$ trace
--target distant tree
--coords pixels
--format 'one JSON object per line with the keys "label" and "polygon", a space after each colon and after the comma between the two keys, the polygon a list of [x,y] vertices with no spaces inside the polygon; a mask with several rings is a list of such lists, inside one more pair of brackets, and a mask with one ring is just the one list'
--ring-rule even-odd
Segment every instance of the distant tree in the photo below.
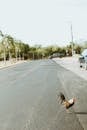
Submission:
{"label": "distant tree", "polygon": [[76,44],[75,43],[74,49],[76,54],[80,54],[82,49],[82,47],[80,45]]}
{"label": "distant tree", "polygon": [[72,45],[70,44],[71,45],[67,45],[66,48],[68,56],[71,56],[72,54]]}

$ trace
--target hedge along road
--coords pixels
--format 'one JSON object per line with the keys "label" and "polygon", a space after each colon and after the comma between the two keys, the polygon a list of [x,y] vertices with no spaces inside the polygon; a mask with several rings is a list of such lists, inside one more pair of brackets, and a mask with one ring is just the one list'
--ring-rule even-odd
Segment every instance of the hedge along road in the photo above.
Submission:
{"label": "hedge along road", "polygon": [[[83,80],[77,76],[73,73],[65,69],[51,60],[40,60],[36,61],[33,61],[20,64],[6,69],[0,70],[0,129],[3,130],[80,130],[87,129],[86,122],[87,121],[86,116],[87,105],[86,104],[87,95],[86,86],[87,82]],[[57,95],[60,91],[64,92],[67,98],[72,98],[70,97],[75,96],[78,98],[74,108],[71,109],[72,113],[70,114],[66,113],[66,112],[63,106],[61,106],[58,102]]]}

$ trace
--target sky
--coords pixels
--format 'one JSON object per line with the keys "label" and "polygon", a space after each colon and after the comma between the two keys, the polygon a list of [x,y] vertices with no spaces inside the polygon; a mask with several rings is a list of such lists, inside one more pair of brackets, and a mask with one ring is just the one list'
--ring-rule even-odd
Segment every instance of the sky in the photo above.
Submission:
{"label": "sky", "polygon": [[26,43],[29,43],[30,46],[32,46],[36,44],[39,44],[43,46],[54,45],[64,46],[70,43],[71,41],[71,30],[70,28],[72,23],[73,37],[73,41],[86,40],[87,40],[87,0],[0,0],[0,29],[4,34],[8,34],[14,37],[15,39],[20,40]]}

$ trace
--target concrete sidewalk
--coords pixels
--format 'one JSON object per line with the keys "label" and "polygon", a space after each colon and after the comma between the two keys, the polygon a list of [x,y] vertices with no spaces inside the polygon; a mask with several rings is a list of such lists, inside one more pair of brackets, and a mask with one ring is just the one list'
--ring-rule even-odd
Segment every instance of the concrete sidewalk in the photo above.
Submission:
{"label": "concrete sidewalk", "polygon": [[87,80],[87,70],[84,69],[86,68],[80,68],[80,64],[78,60],[78,57],[67,57],[63,58],[54,58],[53,60],[60,65],[69,70],[73,72],[82,78],[86,80]]}
{"label": "concrete sidewalk", "polygon": [[0,61],[0,69],[12,66],[18,64],[26,62],[25,60],[20,60],[16,61],[9,61],[3,62],[5,61]]}

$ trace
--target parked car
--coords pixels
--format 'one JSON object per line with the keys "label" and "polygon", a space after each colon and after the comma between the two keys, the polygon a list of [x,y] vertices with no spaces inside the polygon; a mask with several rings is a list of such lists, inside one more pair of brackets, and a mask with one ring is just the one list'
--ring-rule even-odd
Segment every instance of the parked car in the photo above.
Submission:
{"label": "parked car", "polygon": [[54,53],[48,57],[50,59],[59,57],[60,58],[65,56],[65,54],[63,53]]}
{"label": "parked car", "polygon": [[84,66],[86,70],[87,68],[87,49],[84,49],[83,52],[82,51],[80,58],[79,56],[80,67],[83,67]]}
{"label": "parked car", "polygon": [[48,59],[52,59],[53,57],[51,54],[48,58]]}

